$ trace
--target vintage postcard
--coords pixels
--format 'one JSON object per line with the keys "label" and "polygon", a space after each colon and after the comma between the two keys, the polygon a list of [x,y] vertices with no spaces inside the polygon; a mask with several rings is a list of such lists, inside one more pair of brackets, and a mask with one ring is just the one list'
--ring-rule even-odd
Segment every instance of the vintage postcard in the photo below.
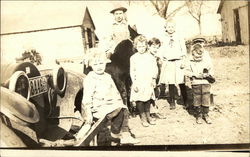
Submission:
{"label": "vintage postcard", "polygon": [[[75,154],[74,150],[82,150],[91,154],[90,150],[101,151],[105,150],[128,151],[160,151],[159,156],[164,151],[247,151],[249,146],[249,46],[248,1],[175,1],[165,0],[133,1],[1,1],[1,137],[0,149],[7,149],[5,153],[13,156],[13,152],[17,149],[34,149],[38,151],[59,150],[67,150]],[[4,150],[0,152],[4,157]]]}

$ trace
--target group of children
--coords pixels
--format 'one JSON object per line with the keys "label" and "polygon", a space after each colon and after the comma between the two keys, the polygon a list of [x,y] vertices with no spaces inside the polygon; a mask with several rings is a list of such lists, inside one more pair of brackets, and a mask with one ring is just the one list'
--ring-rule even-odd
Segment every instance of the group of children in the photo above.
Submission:
{"label": "group of children", "polygon": [[[193,103],[195,114],[197,124],[201,124],[203,118],[207,124],[212,124],[211,120],[208,115],[210,102],[210,97],[211,79],[214,80],[213,75],[214,75],[212,63],[208,53],[203,47],[203,43],[195,42],[191,48],[191,55],[188,55],[184,39],[181,38],[175,31],[175,24],[173,20],[168,20],[165,26],[165,35],[161,43],[159,39],[153,38],[149,41],[142,35],[138,36],[134,41],[134,47],[137,53],[132,56],[130,60],[130,75],[132,80],[131,95],[131,101],[136,103],[136,106],[140,114],[141,121],[143,126],[155,125],[155,123],[150,116],[150,108],[151,104],[154,104],[155,96],[154,89],[157,83],[159,85],[168,85],[170,110],[175,109],[176,105],[175,94],[176,96],[176,87],[179,86],[180,92],[183,99],[184,107],[188,107],[187,92],[186,87],[192,88],[193,98]],[[187,85],[186,82],[191,82],[191,85]]]}
{"label": "group of children", "polygon": [[[194,44],[191,48],[191,54],[188,58],[185,42],[175,31],[175,23],[172,21],[167,21],[165,27],[165,38],[161,41],[155,37],[148,41],[144,35],[137,36],[133,42],[135,53],[130,59],[130,74],[132,82],[130,97],[130,101],[135,103],[140,115],[141,123],[144,127],[156,124],[150,115],[150,109],[156,98],[155,91],[157,84],[163,84],[168,85],[169,89],[170,105],[170,110],[175,109],[175,90],[176,86],[179,86],[184,103],[185,106],[187,102],[186,86],[185,82],[188,78],[191,82],[191,87],[193,91],[193,97],[194,99],[193,106],[195,106],[197,124],[201,124],[203,118],[208,124],[212,123],[208,115],[210,100],[210,84],[213,73],[211,61],[208,54],[204,49],[203,45],[199,43]],[[111,136],[118,137],[125,143],[135,143],[140,142],[129,134],[128,117],[128,112],[127,108],[122,102],[121,97],[110,75],[104,72],[106,64],[110,61],[100,49],[93,49],[94,51],[90,53],[93,56],[89,58],[89,63],[93,70],[85,78],[84,83],[83,108],[87,114],[87,123],[91,123],[93,118],[94,117],[99,118],[106,115],[111,123]]]}

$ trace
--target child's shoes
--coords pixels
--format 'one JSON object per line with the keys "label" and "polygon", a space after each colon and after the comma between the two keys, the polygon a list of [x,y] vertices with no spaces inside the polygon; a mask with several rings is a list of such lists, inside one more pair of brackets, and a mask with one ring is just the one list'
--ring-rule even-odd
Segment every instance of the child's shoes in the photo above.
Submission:
{"label": "child's shoes", "polygon": [[170,110],[174,110],[176,107],[176,106],[175,102],[171,102],[170,105]]}
{"label": "child's shoes", "polygon": [[211,124],[212,122],[212,121],[209,116],[208,114],[209,110],[209,107],[202,106],[203,118],[207,124]]}
{"label": "child's shoes", "polygon": [[142,126],[147,127],[149,127],[149,123],[145,121],[140,122],[142,123]]}
{"label": "child's shoes", "polygon": [[130,133],[128,132],[123,132],[122,134],[120,143],[123,144],[136,144],[141,142],[137,139],[132,137]]}
{"label": "child's shoes", "polygon": [[196,114],[195,112],[196,118],[196,123],[198,124],[202,124],[202,120],[203,122],[202,118],[203,114],[202,113],[202,108],[199,106],[198,106],[194,108],[196,109],[195,110]]}
{"label": "child's shoes", "polygon": [[[161,114],[162,113],[155,113],[154,114],[153,113],[151,117],[153,120],[160,119],[166,119],[166,116]],[[153,119],[152,117],[153,115]]]}
{"label": "child's shoes", "polygon": [[167,117],[165,115],[158,113],[157,115],[159,119],[166,119]]}
{"label": "child's shoes", "polygon": [[146,113],[146,118],[148,123],[151,125],[156,125],[156,124],[155,120],[154,122],[150,115],[150,112],[146,112],[145,115]]}
{"label": "child's shoes", "polygon": [[[140,117],[141,115],[141,122],[144,127],[148,127],[149,125],[147,121],[147,116],[145,112],[143,113],[141,113]],[[149,116],[150,116],[150,115],[149,114]]]}
{"label": "child's shoes", "polygon": [[201,117],[197,117],[196,120],[197,125],[198,124],[202,124],[202,120],[203,121]]}
{"label": "child's shoes", "polygon": [[156,125],[156,122],[152,119],[154,118],[148,117],[147,116],[147,120],[148,124],[152,125]]}
{"label": "child's shoes", "polygon": [[206,114],[202,116],[204,117],[203,118],[207,124],[212,124],[212,121],[210,117]]}
{"label": "child's shoes", "polygon": [[149,120],[148,118],[148,123],[151,125],[156,125],[156,123],[151,117]]}
{"label": "child's shoes", "polygon": [[148,122],[150,125],[156,125],[156,122],[152,120]]}
{"label": "child's shoes", "polygon": [[120,133],[116,134],[111,132],[111,137],[117,139],[121,138],[121,134]]}

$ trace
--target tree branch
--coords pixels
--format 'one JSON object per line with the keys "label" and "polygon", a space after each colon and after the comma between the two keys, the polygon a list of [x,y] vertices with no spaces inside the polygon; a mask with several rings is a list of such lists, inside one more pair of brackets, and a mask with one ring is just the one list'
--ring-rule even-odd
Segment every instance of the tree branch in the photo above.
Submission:
{"label": "tree branch", "polygon": [[165,19],[167,19],[166,16],[167,16],[167,12],[169,4],[170,1],[168,0],[169,1],[165,0],[164,0],[164,4],[162,14],[163,14]]}
{"label": "tree branch", "polygon": [[199,21],[199,15],[197,18],[196,15],[190,10],[188,11],[191,16],[196,20]]}
{"label": "tree branch", "polygon": [[180,6],[173,11],[167,15],[165,19],[167,19],[173,16],[186,5],[184,4],[181,6]]}
{"label": "tree branch", "polygon": [[203,1],[195,1],[189,0],[185,2],[185,3],[188,8],[188,12],[197,22],[199,26],[199,34],[201,34],[201,24],[202,8],[203,3],[204,5]]}
{"label": "tree branch", "polygon": [[169,13],[168,12],[170,1],[171,0],[160,0],[162,1],[156,0],[150,0],[151,4],[153,5],[157,12],[162,18],[167,19],[173,16],[186,5],[184,4],[181,6],[180,6],[173,11]]}
{"label": "tree branch", "polygon": [[203,1],[200,1],[199,5],[198,14],[199,20],[200,18],[202,13],[200,12],[203,10],[201,10],[203,3]]}
{"label": "tree branch", "polygon": [[155,1],[151,0],[150,1],[157,11],[159,14],[159,10],[157,1],[153,2]]}
{"label": "tree branch", "polygon": [[[187,0],[185,4],[188,8],[188,12],[198,23],[200,21],[201,9],[201,5],[200,4],[202,3],[197,4],[200,6],[196,7],[198,6],[194,6],[194,2],[190,0],[188,0],[188,2]],[[194,9],[195,8],[197,9]]]}

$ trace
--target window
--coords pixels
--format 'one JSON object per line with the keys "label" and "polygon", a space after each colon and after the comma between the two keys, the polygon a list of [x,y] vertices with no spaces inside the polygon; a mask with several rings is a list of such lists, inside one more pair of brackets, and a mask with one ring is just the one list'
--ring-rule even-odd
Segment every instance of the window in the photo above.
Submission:
{"label": "window", "polygon": [[94,47],[93,46],[92,37],[92,33],[91,29],[87,28],[87,33],[88,41],[87,39],[89,47],[90,48]]}

